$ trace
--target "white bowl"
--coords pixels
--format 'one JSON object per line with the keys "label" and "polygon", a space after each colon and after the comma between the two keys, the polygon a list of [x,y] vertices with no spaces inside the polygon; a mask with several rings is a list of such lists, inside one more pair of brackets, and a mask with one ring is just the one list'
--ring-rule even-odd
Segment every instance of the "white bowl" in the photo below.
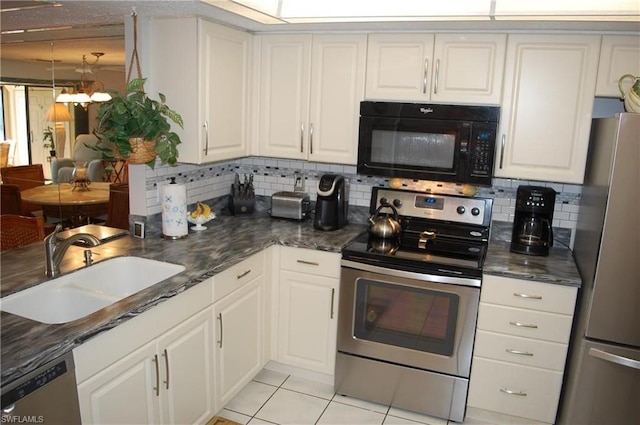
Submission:
{"label": "white bowl", "polygon": [[216,218],[216,214],[212,211],[209,216],[199,216],[195,219],[191,217],[191,213],[187,215],[187,220],[191,223],[196,225],[192,226],[191,229],[197,231],[205,230],[207,227],[202,225],[210,221],[215,218]]}

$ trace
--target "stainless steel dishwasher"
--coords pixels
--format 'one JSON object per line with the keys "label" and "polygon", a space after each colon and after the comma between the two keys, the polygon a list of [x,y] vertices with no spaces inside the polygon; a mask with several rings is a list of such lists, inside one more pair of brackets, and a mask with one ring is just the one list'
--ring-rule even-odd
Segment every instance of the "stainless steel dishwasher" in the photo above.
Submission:
{"label": "stainless steel dishwasher", "polygon": [[81,423],[73,358],[72,353],[70,352],[49,362],[2,388],[1,393],[1,423],[20,423],[57,424],[72,425]]}

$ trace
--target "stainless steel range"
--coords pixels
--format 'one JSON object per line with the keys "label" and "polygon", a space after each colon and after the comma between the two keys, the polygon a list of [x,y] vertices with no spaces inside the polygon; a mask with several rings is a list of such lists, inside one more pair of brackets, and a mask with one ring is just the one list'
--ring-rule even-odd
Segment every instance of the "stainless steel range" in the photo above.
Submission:
{"label": "stainless steel range", "polygon": [[398,236],[383,238],[365,233],[345,248],[342,254],[335,387],[338,393],[458,421],[464,421],[481,282],[482,268],[488,244],[492,204],[491,199],[428,194],[374,187],[370,209],[372,213],[382,204],[391,204],[397,209],[401,230]]}

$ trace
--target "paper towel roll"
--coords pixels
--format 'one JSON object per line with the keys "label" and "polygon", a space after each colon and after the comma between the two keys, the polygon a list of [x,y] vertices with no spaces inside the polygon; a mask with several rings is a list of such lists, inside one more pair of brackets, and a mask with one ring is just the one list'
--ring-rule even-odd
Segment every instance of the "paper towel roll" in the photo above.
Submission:
{"label": "paper towel roll", "polygon": [[188,230],[186,192],[186,186],[178,184],[168,184],[161,187],[162,205],[162,229],[163,237],[174,239],[181,238],[187,236]]}

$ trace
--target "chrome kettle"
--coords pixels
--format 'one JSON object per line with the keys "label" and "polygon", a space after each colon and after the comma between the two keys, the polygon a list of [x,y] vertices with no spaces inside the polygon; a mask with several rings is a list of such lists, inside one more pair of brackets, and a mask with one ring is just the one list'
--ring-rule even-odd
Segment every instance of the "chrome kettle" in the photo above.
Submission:
{"label": "chrome kettle", "polygon": [[[369,219],[370,226],[369,227],[369,232],[373,235],[380,238],[390,238],[399,237],[401,230],[401,226],[398,217],[397,209],[392,204],[384,203],[378,207],[374,213]],[[379,212],[384,208],[390,208],[393,212],[393,216],[386,214],[383,215]]]}

